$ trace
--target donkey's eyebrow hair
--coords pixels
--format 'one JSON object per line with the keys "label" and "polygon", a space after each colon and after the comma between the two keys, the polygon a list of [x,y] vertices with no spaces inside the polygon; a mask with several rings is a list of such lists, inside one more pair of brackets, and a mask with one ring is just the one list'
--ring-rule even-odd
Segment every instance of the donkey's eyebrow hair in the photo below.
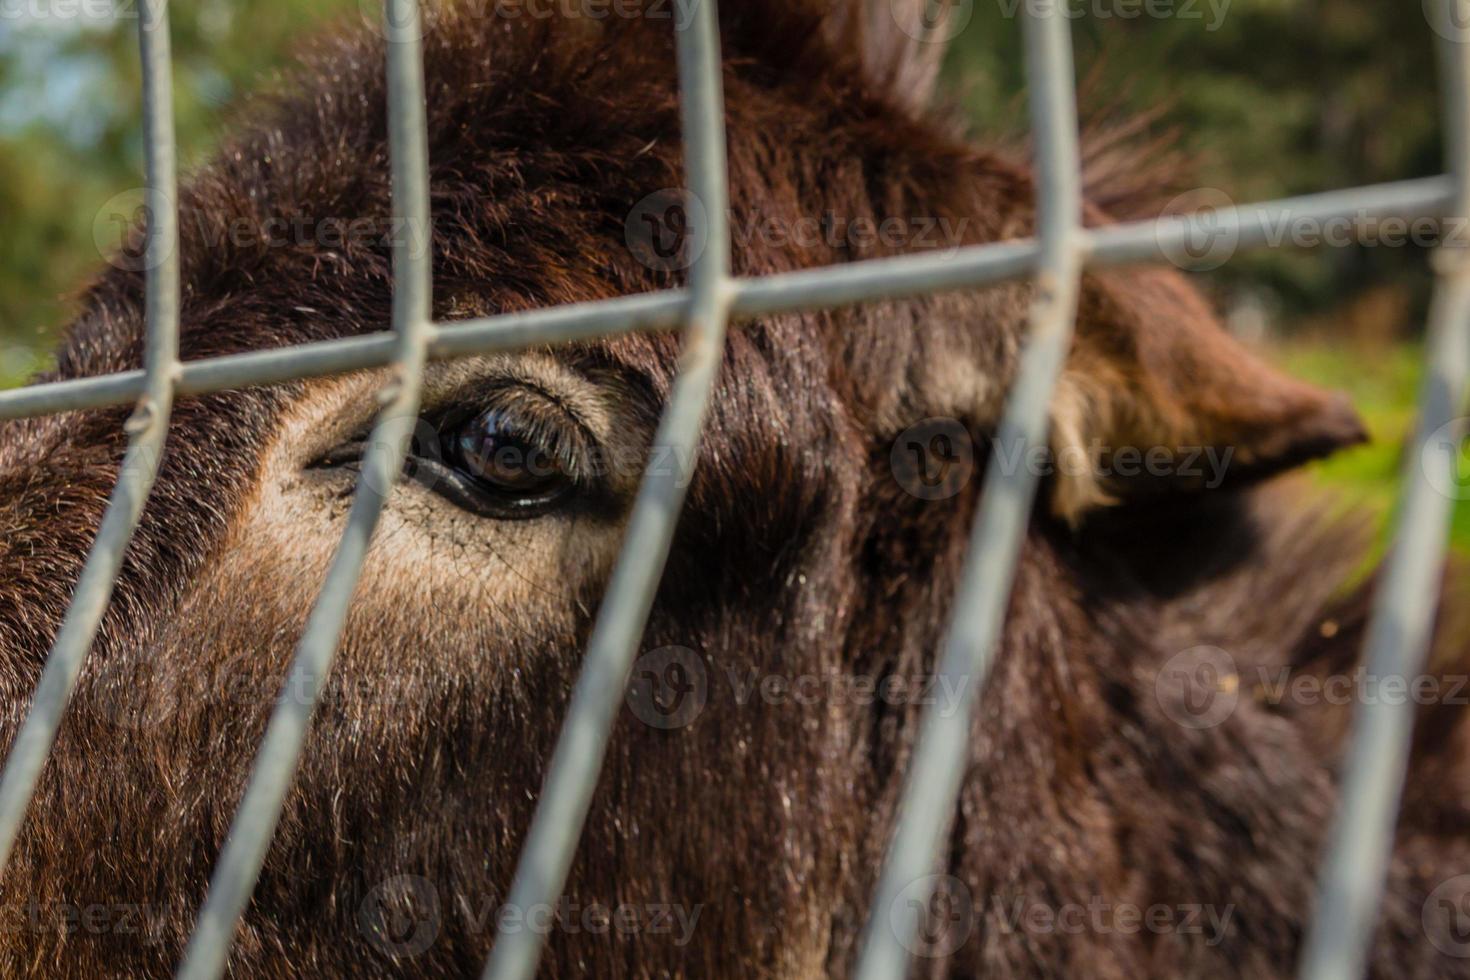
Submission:
{"label": "donkey's eyebrow hair", "polygon": [[602,452],[602,440],[574,406],[548,386],[526,378],[505,376],[481,379],[447,394],[437,409],[430,409],[431,413],[456,405],[470,404],[474,411],[493,409],[514,423],[524,427],[525,433],[538,436],[543,448],[559,460],[574,478],[590,478],[588,467]]}
{"label": "donkey's eyebrow hair", "polygon": [[514,387],[537,395],[551,404],[579,425],[593,442],[603,441],[610,435],[612,423],[607,411],[605,386],[578,366],[548,352],[535,352],[517,355],[505,355],[467,361],[440,369],[429,380],[430,393],[425,398],[425,408],[431,411],[457,401],[462,402],[483,396],[493,389]]}
{"label": "donkey's eyebrow hair", "polygon": [[[597,445],[599,440],[587,421],[569,399],[550,387],[538,381],[521,379],[514,383],[524,390],[536,393],[562,412],[580,431],[582,436],[592,445]],[[589,380],[587,384],[595,384]]]}

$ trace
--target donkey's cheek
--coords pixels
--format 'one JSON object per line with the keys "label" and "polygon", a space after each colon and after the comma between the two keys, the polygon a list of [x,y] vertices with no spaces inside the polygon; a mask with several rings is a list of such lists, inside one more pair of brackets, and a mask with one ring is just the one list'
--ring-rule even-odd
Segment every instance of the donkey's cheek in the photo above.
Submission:
{"label": "donkey's cheek", "polygon": [[[521,520],[498,520],[464,510],[418,480],[400,479],[393,485],[368,551],[349,621],[376,620],[408,642],[415,637],[479,634],[488,620],[499,631],[546,638],[566,636],[572,621],[586,614],[587,596],[597,596],[616,556],[624,519],[614,510],[593,514],[574,509]],[[280,421],[256,476],[254,491],[233,521],[225,562],[240,562],[241,577],[255,577],[261,568],[270,570],[267,580],[292,584],[273,601],[285,602],[290,619],[304,618],[315,600],[347,528],[361,466],[310,467],[305,464],[371,421],[377,375],[314,383]],[[457,381],[452,371],[434,370],[426,381],[427,397]]]}
{"label": "donkey's cheek", "polygon": [[[601,587],[616,555],[621,528],[619,522],[559,515],[508,521],[488,519],[460,510],[414,482],[402,481],[393,487],[368,552],[354,600],[353,618],[391,622],[403,640],[454,633],[479,633],[489,621],[499,630],[535,635],[564,635],[569,622],[583,611],[582,597]],[[347,526],[356,475],[346,471],[325,478],[297,475],[268,481],[239,526],[240,561],[273,569],[276,580],[292,583],[288,600],[295,614],[310,610]]]}

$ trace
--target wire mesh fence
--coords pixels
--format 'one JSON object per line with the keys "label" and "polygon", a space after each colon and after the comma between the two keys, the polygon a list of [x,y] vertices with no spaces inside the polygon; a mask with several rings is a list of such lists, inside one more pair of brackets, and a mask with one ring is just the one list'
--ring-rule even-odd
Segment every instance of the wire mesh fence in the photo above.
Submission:
{"label": "wire mesh fence", "polygon": [[[287,689],[272,715],[178,976],[202,980],[225,972],[235,929],[262,867],[378,521],[407,448],[428,361],[645,330],[682,330],[684,354],[655,442],[693,459],[722,358],[728,321],[1031,278],[1037,286],[1027,346],[996,443],[1027,448],[1046,444],[1048,404],[1070,344],[1083,269],[1187,257],[1199,237],[1228,238],[1233,251],[1269,244],[1282,219],[1470,218],[1470,47],[1454,29],[1437,30],[1448,172],[1446,176],[1345,190],[1096,229],[1084,229],[1069,19],[1060,0],[1021,3],[1038,174],[1037,239],[966,247],[952,254],[904,256],[752,279],[731,277],[720,56],[715,0],[690,0],[691,16],[676,28],[687,181],[706,225],[694,231],[707,242],[684,289],[447,324],[431,322],[431,264],[422,234],[394,241],[393,332],[180,363],[179,358],[179,258],[167,8],[160,1],[140,20],[149,201],[144,369],[0,392],[0,418],[16,418],[133,403],[125,463],[0,781],[0,868],[8,859],[157,473],[175,398],[386,366],[389,377],[344,534],[290,666]],[[958,711],[927,710],[862,944],[858,975],[872,980],[905,975],[912,937],[933,889],[935,863],[965,772],[972,718],[997,641],[1038,483],[1034,469],[998,465],[988,468],[939,672],[966,693]],[[673,472],[650,467],[642,480],[511,888],[510,904],[525,908],[555,901],[565,883],[636,651],[673,538],[685,490]],[[1429,647],[1453,501],[1435,487],[1449,482],[1458,447],[1434,436],[1463,412],[1470,380],[1470,263],[1464,250],[1445,246],[1434,254],[1436,281],[1417,441],[1408,457],[1399,522],[1371,625],[1365,662],[1381,677],[1418,671]],[[1316,914],[1302,958],[1302,976],[1318,980],[1361,976],[1383,887],[1413,720],[1413,702],[1382,700],[1361,704],[1353,725],[1339,810],[1321,872]],[[425,95],[417,0],[384,0],[394,217],[410,227],[429,227]],[[502,930],[485,970],[486,978],[525,978],[535,973],[544,935]],[[1428,0],[1431,25],[1470,24],[1470,0]]]}

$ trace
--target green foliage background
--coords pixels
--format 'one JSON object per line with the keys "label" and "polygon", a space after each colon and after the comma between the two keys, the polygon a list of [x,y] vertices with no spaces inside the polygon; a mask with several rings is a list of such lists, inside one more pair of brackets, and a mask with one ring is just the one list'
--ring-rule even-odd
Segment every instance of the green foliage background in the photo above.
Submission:
{"label": "green foliage background", "polygon": [[[1173,131],[1188,163],[1172,175],[1178,187],[1214,186],[1241,202],[1440,172],[1434,45],[1420,3],[1361,0],[1070,0],[1086,114],[1100,120],[1148,114],[1157,133]],[[136,5],[154,0],[120,0],[113,18],[78,17],[75,12],[103,8],[103,0],[0,0],[0,384],[16,384],[40,368],[77,291],[102,265],[92,226],[106,200],[141,183],[139,76],[135,51]],[[1355,248],[1253,252],[1212,275],[1208,283],[1232,321],[1299,373],[1355,393],[1381,442],[1318,467],[1317,474],[1381,515],[1390,507],[1417,382],[1417,340],[1429,283],[1420,249]],[[288,66],[293,48],[333,19],[362,17],[371,0],[194,0],[169,4],[176,66],[176,117],[184,168],[208,154],[244,94]],[[982,135],[1025,134],[1024,74],[1016,0],[961,0],[967,21],[947,63],[948,87]],[[1470,511],[1461,508],[1457,539],[1470,549]]]}
{"label": "green foliage background", "polygon": [[[1419,3],[1367,0],[1063,0],[1078,16],[1073,21],[1084,114],[1094,120],[1119,112],[1143,115],[1165,110],[1159,128],[1174,130],[1189,164],[1180,184],[1220,188],[1240,203],[1442,172],[1434,40]],[[1217,277],[1233,289],[1249,283],[1289,318],[1332,309],[1370,285],[1406,281],[1423,303],[1422,257],[1411,250],[1351,248],[1308,253],[1283,251],[1242,255]],[[1024,74],[1019,26],[1010,14],[1021,0],[974,0],[972,17],[956,42],[948,73],[983,131],[1025,129]]]}
{"label": "green foliage background", "polygon": [[[140,77],[136,45],[138,5],[157,0],[105,0],[117,12],[113,19],[78,18],[74,11],[104,7],[104,0],[4,0],[0,12],[27,11],[27,17],[0,16],[0,229],[0,377],[13,381],[36,366],[28,351],[45,350],[70,311],[70,299],[104,264],[94,238],[94,220],[110,197],[143,184]],[[232,109],[245,93],[269,80],[289,63],[291,49],[333,17],[358,16],[358,4],[341,0],[179,0],[168,4],[175,65],[176,122],[182,168],[201,161],[230,122]]]}

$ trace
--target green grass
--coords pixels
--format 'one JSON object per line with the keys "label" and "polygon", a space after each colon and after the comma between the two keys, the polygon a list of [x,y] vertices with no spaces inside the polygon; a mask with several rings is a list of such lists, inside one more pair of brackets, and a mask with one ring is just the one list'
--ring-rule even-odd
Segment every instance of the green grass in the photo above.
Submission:
{"label": "green grass", "polygon": [[48,365],[35,354],[31,349],[17,345],[8,345],[0,340],[0,390],[19,387],[29,382],[36,373]]}
{"label": "green grass", "polygon": [[[1412,436],[1416,418],[1423,350],[1418,344],[1380,345],[1300,341],[1279,346],[1272,351],[1276,363],[1300,378],[1349,394],[1366,421],[1372,437],[1372,442],[1313,465],[1310,470],[1316,480],[1341,492],[1345,504],[1375,514],[1386,531],[1394,510],[1405,464],[1405,441]],[[1470,501],[1461,500],[1456,507],[1451,540],[1457,552],[1470,558]],[[1460,463],[1462,477],[1470,476],[1470,443],[1462,447]],[[1460,483],[1470,489],[1470,479],[1462,479]]]}

